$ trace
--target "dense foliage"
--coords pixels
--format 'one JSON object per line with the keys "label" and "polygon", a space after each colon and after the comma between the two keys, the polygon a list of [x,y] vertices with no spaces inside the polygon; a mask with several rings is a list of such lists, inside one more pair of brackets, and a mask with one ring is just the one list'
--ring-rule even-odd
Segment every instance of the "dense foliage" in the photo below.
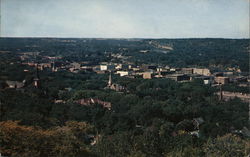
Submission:
{"label": "dense foliage", "polygon": [[[44,80],[43,89],[34,89],[30,86],[25,88],[25,91],[8,89],[1,92],[0,98],[1,102],[1,121],[11,120],[20,122],[18,123],[9,122],[24,128],[30,126],[51,130],[58,126],[62,127],[67,126],[69,121],[87,122],[93,126],[93,134],[100,135],[100,139],[96,145],[86,147],[86,149],[99,156],[134,156],[137,154],[139,156],[175,156],[174,154],[197,156],[203,155],[207,152],[206,144],[207,138],[215,138],[229,133],[234,129],[241,129],[248,124],[248,105],[236,99],[226,102],[222,102],[213,94],[216,89],[203,85],[200,81],[195,81],[188,83],[179,83],[166,79],[157,79],[149,80],[122,78],[115,77],[115,81],[121,84],[126,84],[129,91],[128,93],[119,93],[112,91],[103,89],[107,80],[108,75],[86,74],[74,74],[66,72],[50,74],[51,80]],[[74,103],[74,99],[89,98],[98,98],[112,103],[112,110],[110,111],[97,104],[92,106],[84,106]],[[206,121],[200,128],[200,138],[190,135],[189,132],[194,131],[192,120],[197,117],[201,117]],[[66,101],[66,103],[53,103],[53,99],[61,99]],[[70,85],[75,89],[71,91],[62,90]],[[30,140],[41,141],[37,138],[32,136]],[[85,133],[80,130],[75,130],[80,134]],[[4,134],[3,137],[7,139],[9,135]],[[22,145],[33,150],[30,146]],[[64,150],[67,151],[79,151],[77,150]],[[48,89],[46,93],[42,91]],[[3,146],[3,150],[8,149]]]}

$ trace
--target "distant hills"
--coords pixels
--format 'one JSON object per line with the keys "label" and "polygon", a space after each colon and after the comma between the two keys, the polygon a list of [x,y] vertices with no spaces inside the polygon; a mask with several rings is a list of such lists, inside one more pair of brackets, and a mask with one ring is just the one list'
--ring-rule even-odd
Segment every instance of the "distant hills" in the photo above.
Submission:
{"label": "distant hills", "polygon": [[[125,56],[132,56],[129,61],[140,63],[145,63],[162,64],[179,67],[195,66],[204,67],[209,67],[214,69],[232,67],[238,67],[243,71],[249,72],[248,62],[249,64],[250,39],[229,39],[213,38],[181,39],[120,39],[88,38],[0,38],[0,51],[22,52],[37,51],[41,52],[41,55],[48,55],[53,56],[57,55],[68,56],[83,56],[82,54],[88,54],[88,59],[95,59],[99,61],[108,60],[105,56],[108,53],[119,53]],[[144,50],[146,53],[136,53]],[[81,57],[76,57],[81,60]],[[84,61],[86,58],[82,58]]]}

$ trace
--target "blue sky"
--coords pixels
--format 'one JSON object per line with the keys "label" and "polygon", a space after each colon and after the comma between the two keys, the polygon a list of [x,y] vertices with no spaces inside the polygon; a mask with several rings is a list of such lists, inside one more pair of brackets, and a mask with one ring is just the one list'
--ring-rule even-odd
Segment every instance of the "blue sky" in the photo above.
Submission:
{"label": "blue sky", "polygon": [[1,24],[1,35],[7,37],[75,37],[128,38],[201,38],[205,37],[218,38],[249,38],[249,0],[1,0],[1,13],[2,17]]}

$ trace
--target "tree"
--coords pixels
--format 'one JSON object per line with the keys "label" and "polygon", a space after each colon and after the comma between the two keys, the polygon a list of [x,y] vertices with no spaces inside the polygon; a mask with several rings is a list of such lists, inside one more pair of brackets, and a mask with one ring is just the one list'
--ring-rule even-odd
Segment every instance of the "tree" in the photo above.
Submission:
{"label": "tree", "polygon": [[4,155],[16,157],[21,156],[27,157],[31,156],[35,157],[46,156],[58,156],[60,157],[67,156],[71,157],[76,156],[92,156],[87,145],[84,143],[85,139],[84,138],[91,129],[91,126],[85,123],[81,122],[66,122],[66,126],[58,127],[53,128],[45,130],[38,127],[24,126],[18,124],[18,121],[5,121],[0,123],[0,136],[1,138],[0,143],[1,147],[0,150],[3,156]]}
{"label": "tree", "polygon": [[204,151],[206,155],[206,156],[213,157],[217,156],[226,157],[240,157],[249,155],[250,151],[250,140],[248,139],[245,140],[235,135],[230,134],[226,134],[226,135],[219,137],[213,140],[211,138],[204,146]]}

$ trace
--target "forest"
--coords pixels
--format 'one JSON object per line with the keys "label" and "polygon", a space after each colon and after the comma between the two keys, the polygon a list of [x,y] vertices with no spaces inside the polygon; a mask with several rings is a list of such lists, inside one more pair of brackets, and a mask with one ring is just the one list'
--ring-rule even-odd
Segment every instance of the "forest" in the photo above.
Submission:
{"label": "forest", "polygon": [[[105,39],[77,38],[79,39],[69,38],[62,39],[54,38],[1,38],[0,41],[1,51],[10,51],[15,53],[26,52],[39,52],[43,55],[56,56],[63,56],[65,60],[76,61],[94,61],[92,62],[108,61],[107,53],[117,54],[118,53],[124,56],[131,56],[129,60],[138,64],[147,63],[162,64],[177,67],[186,67],[190,66],[209,67],[217,71],[222,69],[224,70],[228,67],[238,67],[244,72],[249,72],[249,52],[250,48],[249,45],[250,39],[220,39],[218,38],[176,39]],[[147,50],[149,53],[140,53],[140,50]],[[167,46],[171,48],[166,50],[163,46]]]}

